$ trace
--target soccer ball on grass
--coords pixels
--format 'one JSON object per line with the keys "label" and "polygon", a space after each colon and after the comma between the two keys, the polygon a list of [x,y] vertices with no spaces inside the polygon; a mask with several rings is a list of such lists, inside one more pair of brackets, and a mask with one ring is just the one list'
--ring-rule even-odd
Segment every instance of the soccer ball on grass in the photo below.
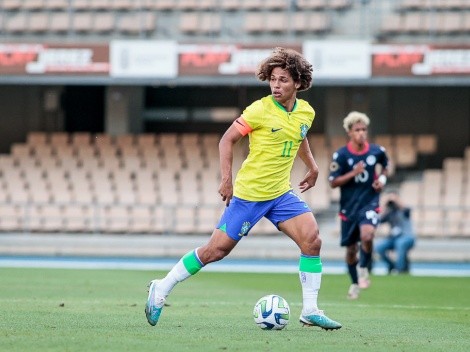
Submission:
{"label": "soccer ball on grass", "polygon": [[260,298],[254,306],[253,315],[255,323],[262,329],[267,330],[281,330],[288,324],[290,317],[290,309],[288,303],[282,296],[271,294]]}

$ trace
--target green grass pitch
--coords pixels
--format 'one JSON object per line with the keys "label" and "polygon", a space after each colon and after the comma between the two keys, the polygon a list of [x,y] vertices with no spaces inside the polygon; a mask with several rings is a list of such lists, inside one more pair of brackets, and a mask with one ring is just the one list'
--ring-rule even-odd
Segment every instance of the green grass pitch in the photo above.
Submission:
{"label": "green grass pitch", "polygon": [[[336,331],[325,331],[318,328],[302,327],[298,322],[301,306],[301,291],[297,274],[259,274],[202,272],[177,286],[170,297],[157,326],[149,326],[143,313],[147,296],[146,285],[148,281],[164,274],[157,272],[122,270],[25,269],[15,268],[0,268],[0,351],[71,351],[173,351],[177,352],[190,351],[290,351],[468,351],[470,340],[470,278],[417,277],[405,276],[374,276],[371,288],[362,293],[358,301],[347,301],[346,294],[349,283],[346,275],[324,275],[319,299],[320,307],[332,318],[341,322],[344,328]],[[280,331],[264,331],[256,326],[252,317],[253,306],[260,297],[270,293],[280,294],[290,303],[291,319],[287,327]]]}

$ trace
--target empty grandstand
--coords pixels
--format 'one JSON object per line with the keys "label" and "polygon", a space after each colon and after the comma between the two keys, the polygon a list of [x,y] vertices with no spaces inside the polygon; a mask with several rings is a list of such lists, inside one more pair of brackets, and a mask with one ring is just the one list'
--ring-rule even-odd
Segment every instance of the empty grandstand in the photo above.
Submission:
{"label": "empty grandstand", "polygon": [[[392,159],[391,182],[413,206],[419,237],[470,237],[470,1],[460,0],[287,0],[271,1],[237,0],[92,0],[1,0],[0,5],[0,117],[3,123],[0,133],[0,232],[158,233],[209,233],[220,215],[222,203],[217,198],[218,176],[218,141],[222,132],[250,101],[267,93],[254,76],[255,64],[276,45],[288,46],[303,52],[314,65],[314,87],[301,96],[314,106],[317,116],[308,138],[323,175],[314,190],[303,195],[317,213],[333,217],[339,195],[328,187],[326,176],[332,151],[346,141],[340,121],[351,110],[365,111],[374,121],[371,139],[386,147]],[[247,144],[240,145],[233,162],[240,164],[247,151]],[[272,225],[263,221],[257,225],[257,233],[272,234]],[[296,162],[292,175],[294,182],[305,171]]]}

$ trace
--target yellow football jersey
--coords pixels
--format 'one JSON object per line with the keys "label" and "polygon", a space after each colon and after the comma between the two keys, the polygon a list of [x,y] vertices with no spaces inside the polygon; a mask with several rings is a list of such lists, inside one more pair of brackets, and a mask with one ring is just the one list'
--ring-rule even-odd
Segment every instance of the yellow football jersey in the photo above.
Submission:
{"label": "yellow football jersey", "polygon": [[297,99],[292,112],[289,112],[270,95],[252,103],[243,112],[242,117],[251,129],[249,136],[249,153],[247,158],[243,163],[236,177],[234,188],[234,195],[244,200],[257,201],[271,200],[283,194],[291,189],[290,176],[294,160],[300,145],[310,128],[315,116],[315,111],[305,100]]}

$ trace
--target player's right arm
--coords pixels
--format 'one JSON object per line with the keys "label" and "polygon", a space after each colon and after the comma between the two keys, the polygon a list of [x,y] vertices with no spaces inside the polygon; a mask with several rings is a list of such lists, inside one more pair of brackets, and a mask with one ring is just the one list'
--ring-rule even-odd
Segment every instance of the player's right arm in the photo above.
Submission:
{"label": "player's right arm", "polygon": [[351,170],[342,174],[340,169],[341,167],[337,159],[334,159],[330,165],[330,169],[331,173],[330,174],[329,181],[331,188],[341,187],[342,186],[349,182],[364,171],[366,166],[364,162],[361,161],[354,165]]}
{"label": "player's right arm", "polygon": [[233,159],[233,150],[234,146],[244,135],[239,130],[237,124],[243,123],[242,118],[238,118],[227,130],[222,137],[219,143],[219,152],[220,164],[221,182],[219,188],[219,193],[223,201],[225,201],[227,206],[228,206],[233,195],[232,169]]}
{"label": "player's right arm", "polygon": [[302,193],[315,186],[319,173],[319,169],[317,164],[312,154],[307,137],[302,142],[298,151],[298,155],[307,167],[308,171],[303,180],[299,181],[299,186]]}

